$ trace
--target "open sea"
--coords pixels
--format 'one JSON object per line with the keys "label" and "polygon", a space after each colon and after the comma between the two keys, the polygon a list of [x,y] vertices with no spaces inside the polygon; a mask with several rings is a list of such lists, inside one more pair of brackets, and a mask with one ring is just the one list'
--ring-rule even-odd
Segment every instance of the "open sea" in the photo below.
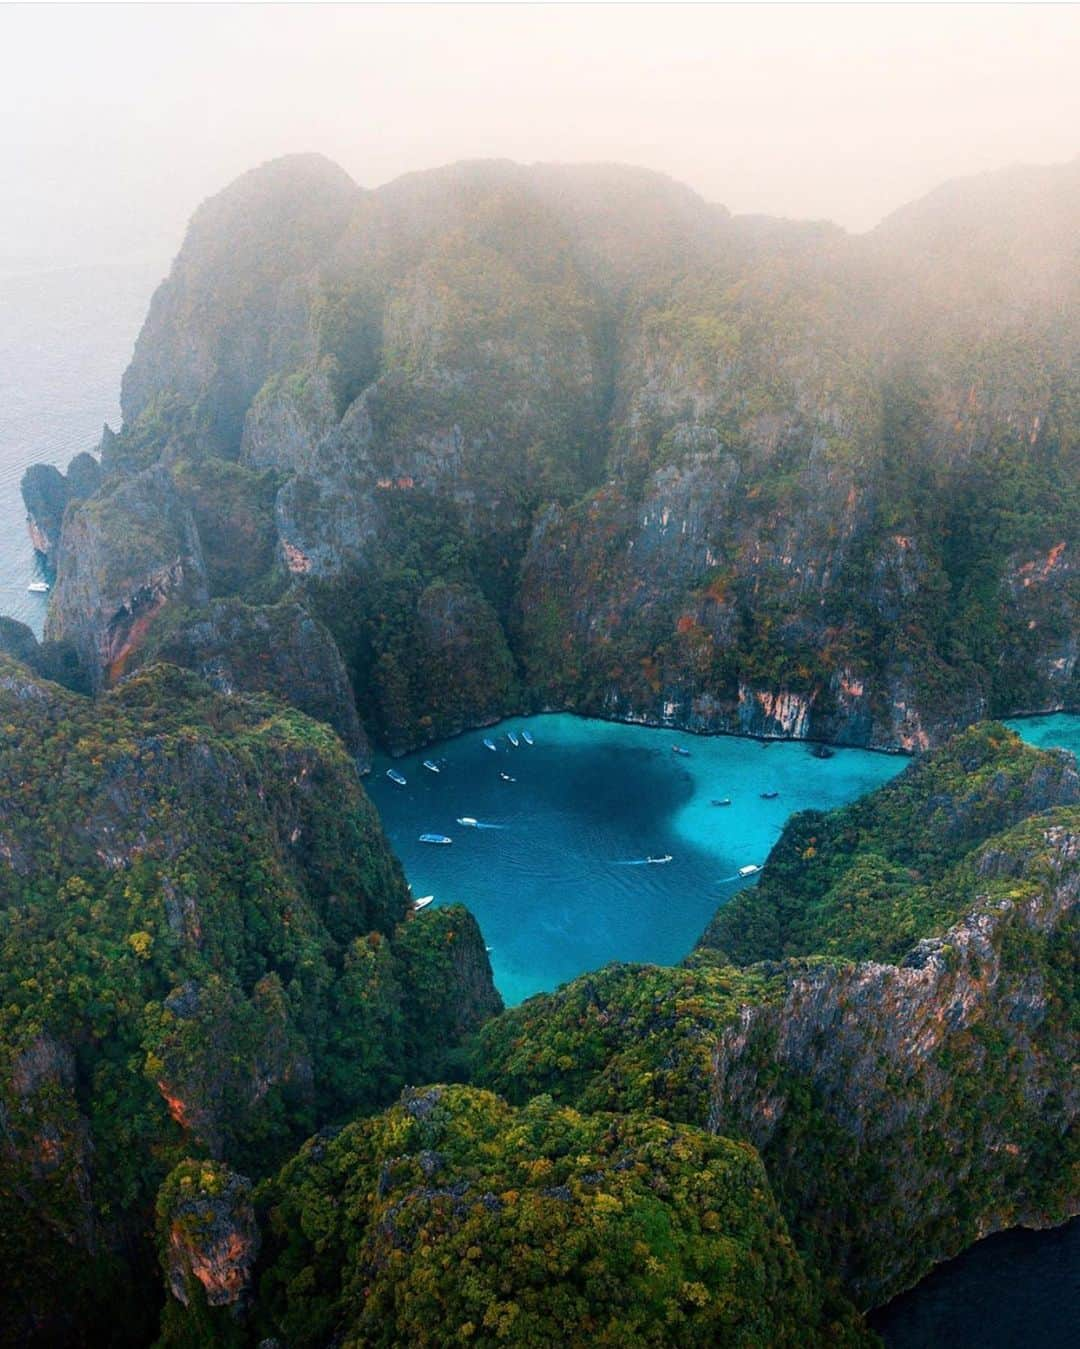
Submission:
{"label": "open sea", "polygon": [[[464,902],[478,915],[502,995],[510,1004],[611,960],[675,962],[687,953],[718,905],[751,880],[738,878],[739,867],[763,862],[790,812],[810,807],[829,809],[881,784],[904,767],[904,759],[847,749],[819,761],[802,745],[713,738],[550,715],[471,733],[393,765],[408,778],[402,789],[384,777],[390,761],[379,761],[367,785],[417,896],[434,893],[437,903]],[[0,611],[42,629],[46,598],[26,592],[38,572],[26,533],[18,482],[29,463],[42,460],[64,467],[74,454],[97,446],[103,422],[119,423],[119,384],[152,293],[168,265],[162,261],[0,273]],[[873,1316],[874,1326],[891,1349],[1038,1349],[1078,1345],[1080,1220],[1053,1232],[1009,1232],[980,1243]],[[1010,724],[1033,743],[1080,750],[1080,716],[1022,718]],[[504,733],[529,728],[536,744],[512,748]],[[449,848],[419,844],[420,832],[451,835]],[[424,756],[438,760],[438,776],[421,767]],[[691,750],[689,758],[672,754],[673,743]],[[478,827],[460,826],[457,817],[474,817]],[[485,735],[496,742],[495,754],[482,746]],[[709,804],[730,796],[730,807]]]}
{"label": "open sea", "polygon": [[97,448],[105,420],[118,427],[120,382],[156,283],[166,274],[167,262],[122,263],[25,272],[0,272],[0,613],[26,621],[40,636],[48,597],[27,592],[28,583],[40,575],[27,535],[19,484],[26,467],[39,460],[64,468],[77,452]]}

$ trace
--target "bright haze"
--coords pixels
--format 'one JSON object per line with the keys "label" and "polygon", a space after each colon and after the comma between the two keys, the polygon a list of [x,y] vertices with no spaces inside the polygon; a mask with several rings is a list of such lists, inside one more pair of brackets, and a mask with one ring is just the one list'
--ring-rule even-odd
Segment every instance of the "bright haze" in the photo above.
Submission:
{"label": "bright haze", "polygon": [[944,179],[1023,162],[1043,164],[1071,159],[1080,149],[1080,8],[1073,6],[281,6],[0,7],[0,172],[5,190],[0,222],[0,267],[166,254],[176,247],[192,207],[242,170],[281,153],[314,149],[331,156],[365,186],[461,158],[629,162],[665,172],[735,211],[830,219],[860,231]]}

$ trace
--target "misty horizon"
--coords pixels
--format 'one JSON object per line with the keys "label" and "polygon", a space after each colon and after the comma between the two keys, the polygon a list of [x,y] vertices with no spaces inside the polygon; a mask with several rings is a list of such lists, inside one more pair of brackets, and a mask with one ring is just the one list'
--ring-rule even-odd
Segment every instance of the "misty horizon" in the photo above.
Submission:
{"label": "misty horizon", "polygon": [[9,133],[0,138],[0,167],[9,191],[0,229],[0,267],[161,258],[176,251],[194,208],[246,170],[289,153],[323,153],[366,189],[461,160],[631,165],[664,174],[732,213],[827,221],[859,234],[946,181],[1018,166],[1064,164],[1080,154],[1080,89],[1070,76],[1080,35],[1080,12],[1073,7],[953,6],[922,10],[916,26],[901,6],[634,7],[451,6],[221,7],[8,7],[0,17],[0,99]]}

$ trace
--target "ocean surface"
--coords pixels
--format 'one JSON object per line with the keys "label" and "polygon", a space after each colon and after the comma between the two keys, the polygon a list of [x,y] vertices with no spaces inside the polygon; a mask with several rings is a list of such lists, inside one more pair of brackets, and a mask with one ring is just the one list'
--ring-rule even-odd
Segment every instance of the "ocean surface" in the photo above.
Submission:
{"label": "ocean surface", "polygon": [[1080,1344],[1080,1218],[1062,1227],[1040,1232],[1016,1229],[987,1238],[929,1274],[918,1285],[869,1317],[870,1324],[890,1349],[1073,1349]]}
{"label": "ocean surface", "polygon": [[40,575],[27,534],[19,485],[23,472],[32,462],[49,462],[63,468],[77,452],[97,447],[105,420],[118,427],[120,382],[155,286],[167,269],[167,261],[107,264],[40,271],[0,272],[0,613],[26,621],[40,636],[47,597],[28,593],[26,586]]}
{"label": "ocean surface", "polygon": [[[379,759],[367,784],[416,896],[434,893],[436,903],[466,903],[481,924],[499,990],[509,1005],[612,960],[675,963],[688,953],[718,905],[748,882],[737,875],[741,866],[762,864],[792,811],[841,805],[894,776],[908,760],[854,749],[838,750],[831,759],[816,759],[806,745],[699,736],[551,714],[465,734],[430,752],[442,770],[436,775],[422,767],[423,753],[394,762],[408,784],[399,788],[384,775],[391,761]],[[512,748],[505,732],[528,728],[536,743]],[[452,837],[452,846],[431,846],[418,841],[428,831]],[[459,817],[476,818],[480,827],[458,825]],[[672,753],[675,744],[690,750],[689,758]],[[731,797],[731,806],[712,806],[711,801]],[[495,741],[495,754],[483,746],[484,737]]]}

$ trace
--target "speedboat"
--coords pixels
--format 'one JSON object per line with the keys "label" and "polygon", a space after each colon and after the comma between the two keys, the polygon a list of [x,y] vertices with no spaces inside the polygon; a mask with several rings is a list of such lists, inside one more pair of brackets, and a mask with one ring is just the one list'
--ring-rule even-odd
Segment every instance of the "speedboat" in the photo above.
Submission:
{"label": "speedboat", "polygon": [[733,803],[730,797],[729,798],[715,799],[711,800],[711,805],[715,807],[722,807],[729,806]]}
{"label": "speedboat", "polygon": [[757,864],[749,864],[739,868],[738,873],[740,877],[748,876],[756,873],[761,870],[761,866]]}
{"label": "speedboat", "polygon": [[48,593],[50,589],[49,585],[46,581],[40,580],[36,580],[29,583],[28,587],[28,591],[34,593]]}
{"label": "speedboat", "polygon": [[521,730],[521,738],[525,743],[526,745],[531,746],[535,743],[532,734],[527,730]]}
{"label": "speedboat", "polygon": [[669,863],[673,860],[672,855],[668,854],[660,857],[654,857],[650,856],[646,860],[648,864],[664,864]]}
{"label": "speedboat", "polygon": [[418,898],[413,901],[413,911],[419,911],[430,905],[434,899],[434,894]]}
{"label": "speedboat", "polygon": [[496,744],[489,738],[484,738],[483,743],[484,747],[493,752],[496,752]]}
{"label": "speedboat", "polygon": [[760,793],[761,799],[767,800],[771,800],[775,799],[779,796],[779,792],[775,790]]}
{"label": "speedboat", "polygon": [[515,733],[511,732],[507,732],[506,737],[512,746],[515,748],[519,747],[519,740]]}
{"label": "speedboat", "polygon": [[433,773],[437,774],[441,771],[438,765],[430,759],[423,761],[423,767]]}
{"label": "speedboat", "polygon": [[450,837],[442,834],[432,833],[425,833],[419,836],[419,841],[426,844],[439,845],[449,845],[453,842]]}
{"label": "speedboat", "polygon": [[685,757],[690,757],[690,751],[679,745],[673,745],[671,748],[674,755]]}
{"label": "speedboat", "polygon": [[503,781],[510,782],[516,782],[516,779],[510,775],[504,772],[500,772],[500,777]]}
{"label": "speedboat", "polygon": [[458,817],[456,822],[463,827],[478,827],[478,820],[472,817]]}
{"label": "speedboat", "polygon": [[399,786],[405,786],[407,781],[405,777],[401,773],[394,769],[388,769],[386,775],[389,779]]}

